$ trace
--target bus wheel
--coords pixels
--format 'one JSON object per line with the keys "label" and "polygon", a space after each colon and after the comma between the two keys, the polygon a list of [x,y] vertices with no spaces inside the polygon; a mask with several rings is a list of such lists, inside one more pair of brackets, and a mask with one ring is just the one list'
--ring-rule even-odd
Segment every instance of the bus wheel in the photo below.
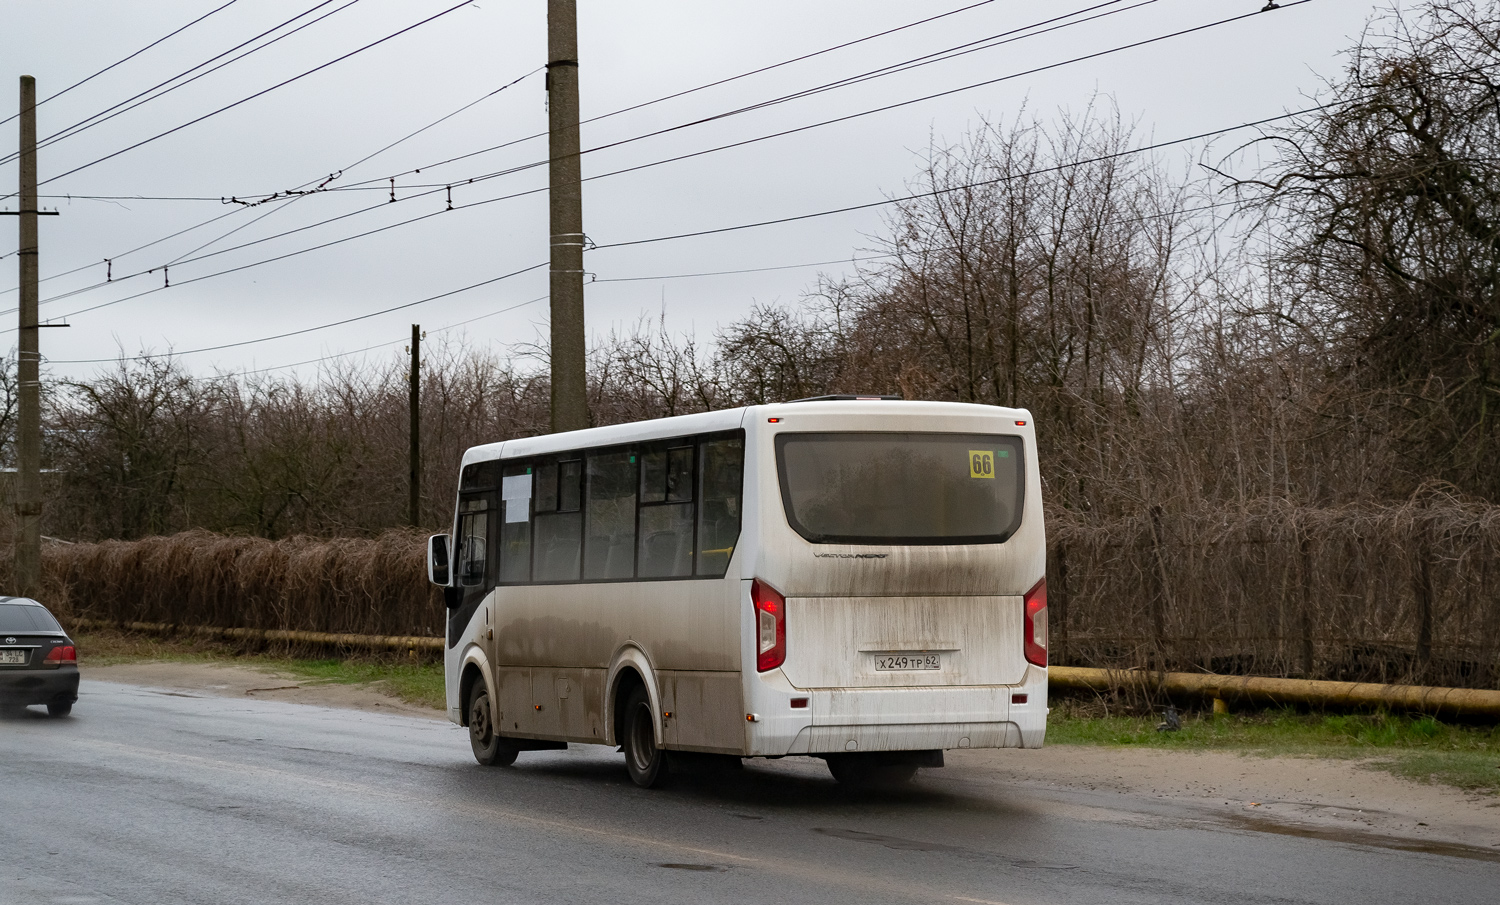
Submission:
{"label": "bus wheel", "polygon": [[909,763],[893,763],[881,760],[868,754],[830,754],[825,759],[831,774],[840,784],[858,788],[876,788],[900,786],[911,781],[918,769],[917,765]]}
{"label": "bus wheel", "polygon": [[660,784],[666,775],[666,752],[656,745],[653,715],[646,689],[638,685],[631,692],[625,706],[623,723],[622,744],[628,772],[633,782],[643,788],[651,788]]}
{"label": "bus wheel", "polygon": [[488,692],[483,683],[478,681],[471,696],[468,711],[469,732],[472,750],[479,764],[487,766],[509,766],[517,760],[518,748],[501,737],[496,730]]}

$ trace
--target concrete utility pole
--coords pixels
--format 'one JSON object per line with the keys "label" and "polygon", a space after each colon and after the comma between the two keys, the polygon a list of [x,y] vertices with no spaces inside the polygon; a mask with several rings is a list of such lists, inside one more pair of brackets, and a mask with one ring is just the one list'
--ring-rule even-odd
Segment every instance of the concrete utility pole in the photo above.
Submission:
{"label": "concrete utility pole", "polygon": [[420,346],[422,335],[420,325],[412,324],[411,354],[409,385],[410,442],[409,455],[409,524],[414,527],[420,526],[421,479],[420,406]]}
{"label": "concrete utility pole", "polygon": [[585,368],[583,233],[576,14],[576,0],[548,0],[548,44],[547,87],[549,120],[551,269],[550,274],[552,431],[559,432],[588,427]]}
{"label": "concrete utility pole", "polygon": [[38,310],[39,290],[37,169],[36,150],[35,79],[29,75],[20,78],[19,207],[19,308],[17,469],[16,502],[17,530],[14,555],[14,594],[33,598],[40,590],[40,518],[42,509],[40,479],[40,453],[41,449]]}

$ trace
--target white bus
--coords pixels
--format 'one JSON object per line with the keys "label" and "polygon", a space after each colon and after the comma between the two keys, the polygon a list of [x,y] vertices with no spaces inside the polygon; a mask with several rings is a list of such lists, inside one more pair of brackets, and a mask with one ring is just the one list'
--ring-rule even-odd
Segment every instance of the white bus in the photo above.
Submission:
{"label": "white bus", "polygon": [[512,764],[520,752],[584,743],[619,745],[632,780],[648,788],[663,779],[670,751],[739,757],[821,756],[841,783],[893,783],[910,779],[918,767],[942,766],[944,749],[1042,746],[1047,714],[1045,541],[1034,429],[1026,410],[967,404],[898,401],[877,397],[824,397],[527,438],[471,448],[463,457],[453,533],[429,541],[429,578],[446,589],[446,703],[450,719],[468,728],[475,757],[483,764]]}

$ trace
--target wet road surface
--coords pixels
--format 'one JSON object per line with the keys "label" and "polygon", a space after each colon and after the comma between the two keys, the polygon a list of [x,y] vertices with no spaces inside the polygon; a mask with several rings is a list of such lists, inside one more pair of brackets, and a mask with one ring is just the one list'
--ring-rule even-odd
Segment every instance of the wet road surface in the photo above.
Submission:
{"label": "wet road surface", "polygon": [[73,717],[53,721],[38,708],[0,720],[0,903],[412,903],[428,901],[503,903],[1005,903],[1383,903],[1500,901],[1500,853],[1447,845],[1415,851],[1210,815],[1179,803],[1030,785],[998,786],[974,781],[957,767],[922,772],[909,791],[859,794],[836,785],[818,760],[753,761],[737,775],[680,778],[670,789],[643,791],[629,784],[620,755],[599,746],[523,754],[514,768],[481,768],[471,760],[464,731],[441,721],[253,700],[236,700],[88,682]]}

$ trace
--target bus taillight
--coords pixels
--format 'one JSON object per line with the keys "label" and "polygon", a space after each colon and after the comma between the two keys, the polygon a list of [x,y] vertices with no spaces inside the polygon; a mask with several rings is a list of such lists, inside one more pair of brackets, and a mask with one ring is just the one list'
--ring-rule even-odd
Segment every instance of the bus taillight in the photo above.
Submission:
{"label": "bus taillight", "polygon": [[1026,660],[1033,665],[1045,668],[1047,664],[1047,602],[1045,578],[1036,584],[1024,597],[1024,652]]}
{"label": "bus taillight", "polygon": [[751,592],[756,618],[758,640],[757,657],[757,669],[762,672],[777,668],[784,663],[786,655],[786,625],[785,618],[786,602],[784,596],[769,585],[757,579],[752,582]]}

